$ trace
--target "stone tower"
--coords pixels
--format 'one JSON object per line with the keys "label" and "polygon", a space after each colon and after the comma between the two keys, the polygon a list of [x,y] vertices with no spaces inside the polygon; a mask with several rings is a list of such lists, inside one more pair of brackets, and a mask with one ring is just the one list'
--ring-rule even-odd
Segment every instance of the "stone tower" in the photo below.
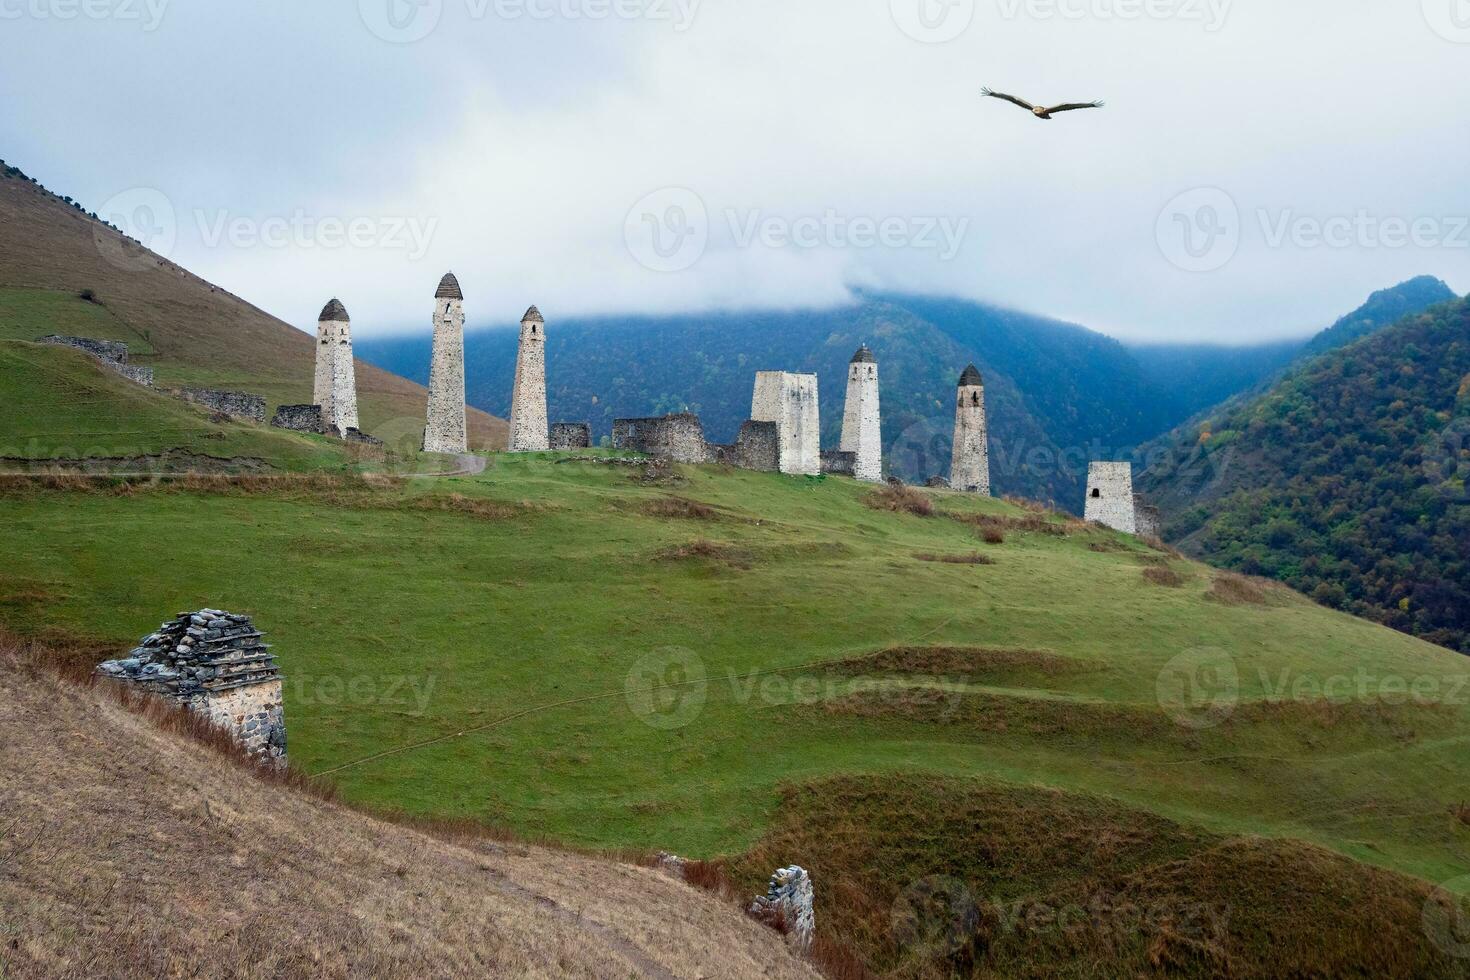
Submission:
{"label": "stone tower", "polygon": [[427,417],[423,446],[425,452],[462,453],[467,451],[463,330],[464,326],[463,295],[457,279],[451,271],[444,276],[436,291],[433,318],[433,338]]}
{"label": "stone tower", "polygon": [[856,457],[854,475],[857,479],[872,482],[882,482],[882,450],[879,393],[876,358],[864,343],[850,361],[844,416],[840,444],[840,451],[854,453]]}
{"label": "stone tower", "polygon": [[991,492],[988,456],[988,429],[985,405],[983,378],[972,363],[965,370],[959,380],[955,425],[952,450],[951,488],[989,496]]}
{"label": "stone tower", "polygon": [[821,471],[820,426],[818,407],[818,383],[816,375],[802,375],[784,372],[757,372],[750,418],[757,422],[776,422],[778,435],[778,468],[781,473],[791,474],[819,475]]}
{"label": "stone tower", "polygon": [[549,450],[549,437],[545,369],[545,321],[534,304],[525,312],[521,324],[511,408],[509,448],[511,452],[536,452]]}
{"label": "stone tower", "polygon": [[1137,533],[1137,514],[1131,474],[1131,464],[1127,462],[1092,462],[1089,467],[1084,518],[1131,535]]}
{"label": "stone tower", "polygon": [[322,310],[318,323],[313,403],[321,406],[323,423],[339,436],[345,437],[348,428],[359,428],[355,382],[354,362],[348,313],[340,301],[334,297]]}

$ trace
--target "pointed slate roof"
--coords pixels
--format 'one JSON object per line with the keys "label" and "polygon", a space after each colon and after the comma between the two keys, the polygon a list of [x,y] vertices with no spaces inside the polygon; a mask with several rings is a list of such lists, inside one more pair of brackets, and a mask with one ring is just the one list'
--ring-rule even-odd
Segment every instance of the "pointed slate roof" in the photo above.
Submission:
{"label": "pointed slate roof", "polygon": [[545,323],[544,318],[535,305],[531,305],[521,320],[522,323],[531,322]]}
{"label": "pointed slate roof", "polygon": [[876,359],[871,350],[863,343],[852,358],[850,363],[876,363]]}
{"label": "pointed slate roof", "polygon": [[343,304],[337,298],[333,298],[324,306],[319,317],[319,322],[349,322],[349,316]]}
{"label": "pointed slate roof", "polygon": [[964,371],[961,376],[958,383],[958,387],[983,386],[983,380],[981,375],[977,368],[971,363]]}
{"label": "pointed slate roof", "polygon": [[435,294],[435,298],[443,298],[460,300],[464,298],[458,281],[453,273],[449,272],[444,275]]}

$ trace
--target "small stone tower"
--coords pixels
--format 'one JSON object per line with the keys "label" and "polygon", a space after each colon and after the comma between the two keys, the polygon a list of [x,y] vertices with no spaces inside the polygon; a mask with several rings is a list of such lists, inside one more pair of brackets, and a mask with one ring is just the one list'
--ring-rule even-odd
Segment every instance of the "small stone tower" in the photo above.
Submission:
{"label": "small stone tower", "polygon": [[840,451],[855,453],[854,476],[861,481],[882,482],[882,446],[878,378],[876,358],[866,345],[862,345],[850,361]]}
{"label": "small stone tower", "polygon": [[1137,514],[1131,474],[1131,464],[1127,462],[1092,462],[1089,467],[1084,517],[1087,519],[1128,534],[1137,534]]}
{"label": "small stone tower", "polygon": [[423,446],[425,452],[462,453],[467,451],[465,392],[463,294],[453,272],[444,275],[435,294],[432,353],[427,417]]}
{"label": "small stone tower", "polygon": [[313,403],[321,406],[324,426],[340,437],[345,437],[348,428],[359,428],[355,382],[354,362],[348,313],[340,301],[334,297],[322,310],[318,323]]}
{"label": "small stone tower", "polygon": [[980,373],[972,363],[965,370],[959,380],[955,425],[952,450],[951,488],[989,496],[991,492],[988,452],[988,429],[984,396],[984,383]]}
{"label": "small stone tower", "polygon": [[532,305],[522,317],[512,399],[509,448],[511,452],[536,452],[549,450],[549,437],[545,369],[545,322],[537,307]]}
{"label": "small stone tower", "polygon": [[782,474],[817,475],[821,474],[820,423],[818,404],[818,380],[816,375],[804,375],[778,371],[774,372],[757,372],[752,402],[752,421],[776,423],[778,435],[778,468]]}

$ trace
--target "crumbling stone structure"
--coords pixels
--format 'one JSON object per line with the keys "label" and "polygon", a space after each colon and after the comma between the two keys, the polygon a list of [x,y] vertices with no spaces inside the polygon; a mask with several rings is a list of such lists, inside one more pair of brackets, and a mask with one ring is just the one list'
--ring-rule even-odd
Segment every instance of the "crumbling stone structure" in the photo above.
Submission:
{"label": "crumbling stone structure", "polygon": [[512,396],[509,448],[511,452],[525,452],[546,451],[549,447],[545,365],[545,322],[537,307],[533,305],[526,312],[521,322],[517,359]]}
{"label": "crumbling stone structure", "polygon": [[262,396],[250,393],[187,387],[173,390],[169,392],[182,399],[231,417],[264,424],[266,420],[266,399]]}
{"label": "crumbling stone structure", "polygon": [[559,422],[551,424],[549,432],[549,448],[553,450],[575,450],[591,448],[591,432],[589,423],[579,423]]}
{"label": "crumbling stone structure", "polygon": [[700,420],[694,414],[682,413],[656,418],[616,419],[613,426],[613,448],[621,450],[638,452],[680,463],[697,464],[706,462],[710,457]]}
{"label": "crumbling stone structure", "polygon": [[983,377],[972,363],[963,372],[958,383],[955,426],[953,439],[950,484],[953,489],[989,496],[991,492],[988,452],[988,428],[985,405]]}
{"label": "crumbling stone structure", "polygon": [[722,444],[706,443],[709,461],[744,469],[760,472],[777,472],[779,468],[779,429],[775,422],[748,420],[742,424],[735,444]]}
{"label": "crumbling stone structure", "polygon": [[450,272],[443,277],[436,291],[433,319],[433,336],[427,416],[423,445],[424,452],[449,453],[464,453],[468,451],[465,396],[463,295],[456,277]]}
{"label": "crumbling stone structure", "polygon": [[1089,467],[1084,519],[1130,534],[1137,534],[1137,522],[1130,462],[1092,462]]}
{"label": "crumbling stone structure", "polygon": [[756,897],[748,911],[751,916],[782,930],[793,947],[803,952],[810,950],[815,931],[814,900],[810,876],[805,869],[795,865],[775,871],[771,877],[766,895]]}
{"label": "crumbling stone structure", "polygon": [[[842,452],[854,454],[855,458],[850,475],[867,482],[882,482],[882,444],[877,362],[872,352],[864,343],[850,361],[840,448]],[[826,454],[823,454],[826,473]]]}
{"label": "crumbling stone structure", "polygon": [[779,471],[786,474],[817,475],[821,473],[820,446],[820,429],[817,376],[778,372],[758,372],[753,395],[751,419],[758,421],[776,422],[778,430]]}
{"label": "crumbling stone structure", "polygon": [[137,367],[129,364],[129,349],[126,343],[60,335],[48,335],[37,339],[37,343],[65,346],[79,350],[91,356],[104,367],[142,386],[149,387],[154,386],[154,372],[152,368]]}
{"label": "crumbling stone structure", "polygon": [[858,453],[838,450],[823,450],[820,455],[822,474],[855,477],[858,458]]}
{"label": "crumbling stone structure", "polygon": [[1160,509],[1156,506],[1149,504],[1143,495],[1134,494],[1135,532],[1139,537],[1162,539],[1162,519]]}
{"label": "crumbling stone structure", "polygon": [[319,315],[313,397],[314,403],[321,406],[324,420],[334,434],[344,438],[348,428],[359,428],[354,365],[349,316],[343,304],[334,298],[328,302]]}
{"label": "crumbling stone structure", "polygon": [[265,763],[284,764],[287,750],[281,675],[275,659],[248,617],[211,608],[192,613],[185,612],[142,639],[126,658],[104,662],[97,669],[101,675],[174,699],[230,733],[250,754]]}
{"label": "crumbling stone structure", "polygon": [[272,427],[301,432],[320,434],[326,434],[326,423],[320,405],[283,405],[278,408],[270,423]]}

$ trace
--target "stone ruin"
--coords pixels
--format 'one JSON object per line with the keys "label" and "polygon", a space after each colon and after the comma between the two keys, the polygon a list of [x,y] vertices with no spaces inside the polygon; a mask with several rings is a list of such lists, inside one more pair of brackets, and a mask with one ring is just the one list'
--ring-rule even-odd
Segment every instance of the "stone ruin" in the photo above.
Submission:
{"label": "stone ruin", "polygon": [[286,736],[281,675],[275,659],[249,617],[205,608],[195,613],[184,612],[141,640],[126,658],[104,662],[97,667],[98,674],[173,699],[230,733],[249,754],[264,763],[284,765],[286,758]]}
{"label": "stone ruin", "polygon": [[618,419],[614,421],[612,441],[614,449],[637,452],[679,463],[698,464],[709,461],[709,454],[701,422],[697,416],[689,413],[679,413],[658,418]]}
{"label": "stone ruin", "polygon": [[1147,502],[1146,498],[1140,494],[1134,494],[1134,501],[1136,534],[1140,537],[1162,540],[1162,518],[1160,508]]}
{"label": "stone ruin", "polygon": [[315,404],[308,405],[285,405],[279,406],[270,423],[271,426],[292,431],[321,434],[326,434],[326,424],[322,406]]}
{"label": "stone ruin", "polygon": [[177,389],[170,389],[169,393],[181,399],[230,417],[263,424],[266,420],[266,399],[262,396],[250,393],[186,387]]}
{"label": "stone ruin", "polygon": [[152,368],[136,367],[129,364],[129,349],[126,343],[97,340],[89,338],[57,335],[48,335],[37,339],[37,343],[71,347],[88,354],[104,367],[142,386],[152,387],[154,383],[154,372]]}
{"label": "stone ruin", "polygon": [[810,949],[815,934],[814,899],[811,878],[806,869],[793,865],[776,871],[771,877],[766,894],[756,898],[748,910],[750,915],[784,932],[789,942],[797,949],[804,952]]}
{"label": "stone ruin", "polygon": [[778,433],[778,468],[781,473],[799,475],[817,475],[821,473],[820,442],[820,425],[817,376],[777,371],[757,372],[752,401],[751,420],[776,422]]}
{"label": "stone ruin", "polygon": [[1132,467],[1129,462],[1092,462],[1089,467],[1084,517],[1088,521],[1095,522],[1122,532],[1143,537],[1160,538],[1162,529],[1159,508],[1148,503],[1145,496],[1133,492]]}
{"label": "stone ruin", "polygon": [[560,422],[549,425],[549,449],[561,451],[587,449],[591,447],[591,431],[590,424],[585,422],[579,423]]}

